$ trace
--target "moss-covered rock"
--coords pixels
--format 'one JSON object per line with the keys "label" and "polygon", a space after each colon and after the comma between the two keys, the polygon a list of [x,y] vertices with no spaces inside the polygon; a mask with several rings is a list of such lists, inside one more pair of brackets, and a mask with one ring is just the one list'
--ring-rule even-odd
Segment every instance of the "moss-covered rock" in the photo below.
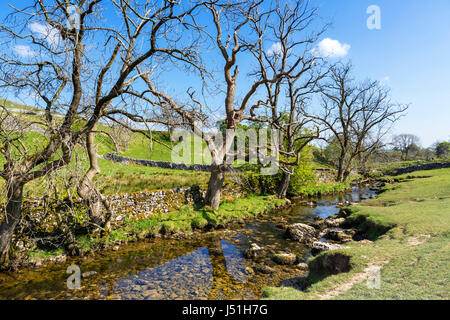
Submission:
{"label": "moss-covered rock", "polygon": [[297,259],[296,255],[292,253],[278,253],[274,255],[273,254],[272,260],[278,264],[285,265],[294,265]]}

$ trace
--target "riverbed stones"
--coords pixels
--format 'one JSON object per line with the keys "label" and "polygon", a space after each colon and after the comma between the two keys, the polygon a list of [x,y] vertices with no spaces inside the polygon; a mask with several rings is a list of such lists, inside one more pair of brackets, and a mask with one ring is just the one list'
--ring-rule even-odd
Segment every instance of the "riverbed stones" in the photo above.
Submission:
{"label": "riverbed stones", "polygon": [[244,256],[249,259],[255,259],[260,258],[264,256],[266,252],[266,250],[255,243],[252,243],[250,247],[244,252]]}
{"label": "riverbed stones", "polygon": [[287,238],[298,241],[304,243],[309,243],[315,239],[317,232],[315,228],[311,226],[301,223],[297,223],[289,226],[288,227],[285,234]]}
{"label": "riverbed stones", "polygon": [[309,267],[307,263],[299,263],[295,266],[299,269],[303,271],[308,271],[309,269]]}
{"label": "riverbed stones", "polygon": [[342,229],[336,228],[332,229],[327,229],[323,232],[321,234],[322,237],[326,239],[344,243],[347,242],[352,241],[352,235],[347,233]]}
{"label": "riverbed stones", "polygon": [[320,217],[315,217],[314,220],[311,225],[315,228],[319,230],[321,230],[325,228],[326,227],[324,219]]}
{"label": "riverbed stones", "polygon": [[325,225],[330,228],[339,227],[345,222],[345,218],[337,218],[335,219],[325,219]]}
{"label": "riverbed stones", "polygon": [[343,248],[344,247],[338,244],[326,243],[328,242],[315,241],[310,245],[313,254],[320,253],[318,252],[324,251],[335,250]]}
{"label": "riverbed stones", "polygon": [[254,269],[256,272],[264,274],[270,274],[275,272],[276,271],[275,269],[270,267],[271,266],[263,265],[257,265],[259,266],[255,266]]}
{"label": "riverbed stones", "polygon": [[295,254],[291,253],[287,253],[281,252],[283,253],[278,253],[273,256],[272,259],[272,260],[278,264],[283,265],[292,265],[296,262],[297,258]]}
{"label": "riverbed stones", "polygon": [[82,273],[82,277],[83,279],[91,277],[97,274],[97,272],[95,271],[90,271]]}

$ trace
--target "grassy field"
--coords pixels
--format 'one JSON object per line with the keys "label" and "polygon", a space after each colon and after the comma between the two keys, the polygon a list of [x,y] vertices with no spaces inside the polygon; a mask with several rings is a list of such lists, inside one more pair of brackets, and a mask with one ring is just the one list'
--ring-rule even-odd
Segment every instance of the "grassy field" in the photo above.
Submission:
{"label": "grassy field", "polygon": [[[164,188],[182,187],[205,184],[209,181],[209,173],[146,167],[132,164],[123,165],[99,158],[101,173],[95,177],[95,181],[99,188],[104,194],[125,193],[141,191],[147,191]],[[137,133],[131,133],[131,137],[125,150],[119,150],[119,154],[133,158],[162,161],[171,161],[171,150],[155,141],[153,143],[153,150],[150,149],[150,141],[142,135]],[[54,175],[53,179],[59,181],[60,189],[65,190],[62,186],[71,175],[82,175],[87,168],[87,158],[81,147],[77,147],[73,157],[72,163]],[[36,132],[25,132],[23,140],[30,153],[42,150],[47,140],[43,134]],[[24,194],[28,197],[42,197],[49,188],[49,178],[34,180],[25,186]],[[96,137],[96,146],[100,156],[116,151],[110,137],[99,133]],[[8,108],[13,109],[38,112],[40,109],[35,108],[0,99],[0,103]],[[166,132],[154,131],[153,138],[167,145],[172,145]],[[13,114],[25,122],[35,120],[37,116],[13,112]],[[97,129],[112,133],[112,129],[104,125],[98,125]],[[5,159],[0,154],[0,167]],[[71,191],[74,195],[76,186],[72,186]],[[4,183],[4,180],[0,180],[0,189]]]}
{"label": "grassy field", "polygon": [[429,163],[440,162],[450,162],[450,158],[445,158],[441,159],[437,158],[438,159],[430,160],[420,160],[402,161],[392,162],[382,163],[370,164],[369,167],[370,169],[379,171],[383,174],[388,174],[386,175],[392,174],[394,173],[396,169],[408,167],[418,165]]}
{"label": "grassy field", "polygon": [[[392,228],[372,243],[363,245],[356,242],[349,243],[348,248],[337,251],[349,256],[352,268],[351,272],[328,276],[312,271],[306,281],[311,284],[305,292],[290,288],[266,288],[265,295],[270,299],[450,299],[450,289],[448,281],[450,277],[450,169],[416,172],[410,176],[416,177],[408,180],[406,175],[399,178],[407,179],[400,183],[386,186],[386,191],[376,198],[352,207],[351,219],[360,219],[364,217],[372,224]],[[373,270],[380,268],[380,289],[367,287],[367,279]],[[326,252],[312,259],[321,259],[323,255],[330,254]]]}

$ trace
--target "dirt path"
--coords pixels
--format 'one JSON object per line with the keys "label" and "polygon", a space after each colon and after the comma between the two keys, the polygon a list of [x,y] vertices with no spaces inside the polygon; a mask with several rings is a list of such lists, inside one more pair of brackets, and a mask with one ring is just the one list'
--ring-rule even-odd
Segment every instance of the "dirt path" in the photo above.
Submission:
{"label": "dirt path", "polygon": [[[390,262],[388,261],[384,261],[377,265],[372,265],[368,267],[362,272],[354,275],[349,281],[334,288],[329,291],[325,294],[321,295],[318,294],[314,296],[315,299],[326,300],[332,299],[344,293],[349,290],[355,285],[360,283],[366,280],[370,277],[374,276],[381,270],[383,266]],[[376,285],[376,281],[375,283],[372,285]]]}

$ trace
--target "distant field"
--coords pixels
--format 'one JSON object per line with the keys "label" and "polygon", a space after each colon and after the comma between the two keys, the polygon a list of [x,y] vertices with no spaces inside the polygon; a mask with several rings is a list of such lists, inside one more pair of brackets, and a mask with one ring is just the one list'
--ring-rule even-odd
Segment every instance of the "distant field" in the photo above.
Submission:
{"label": "distant field", "polygon": [[[95,181],[104,194],[117,193],[125,193],[166,188],[183,187],[208,183],[209,173],[145,167],[133,164],[123,165],[99,158],[101,173],[96,176]],[[154,141],[152,151],[150,147],[150,140],[138,133],[131,133],[131,138],[126,150],[120,150],[119,154],[134,158],[162,161],[171,161],[171,150]],[[61,190],[71,175],[75,174],[79,175],[84,173],[88,165],[87,158],[81,147],[77,147],[71,164],[57,173],[53,178]],[[48,140],[43,134],[36,132],[25,132],[23,140],[30,152],[42,150]],[[40,197],[48,192],[49,184],[49,178],[33,181],[25,186],[25,195],[31,197]],[[95,136],[99,156],[115,151],[114,145],[109,137],[100,133]],[[6,101],[0,100],[7,108],[34,111],[38,111],[38,109]],[[166,132],[154,131],[153,138],[170,146],[171,142]],[[37,116],[15,113],[24,122],[36,120]],[[112,133],[111,127],[103,125],[98,125],[97,129]],[[0,154],[0,167],[6,160]],[[72,193],[74,194],[76,186],[71,186]],[[0,188],[4,182],[0,179]]]}

